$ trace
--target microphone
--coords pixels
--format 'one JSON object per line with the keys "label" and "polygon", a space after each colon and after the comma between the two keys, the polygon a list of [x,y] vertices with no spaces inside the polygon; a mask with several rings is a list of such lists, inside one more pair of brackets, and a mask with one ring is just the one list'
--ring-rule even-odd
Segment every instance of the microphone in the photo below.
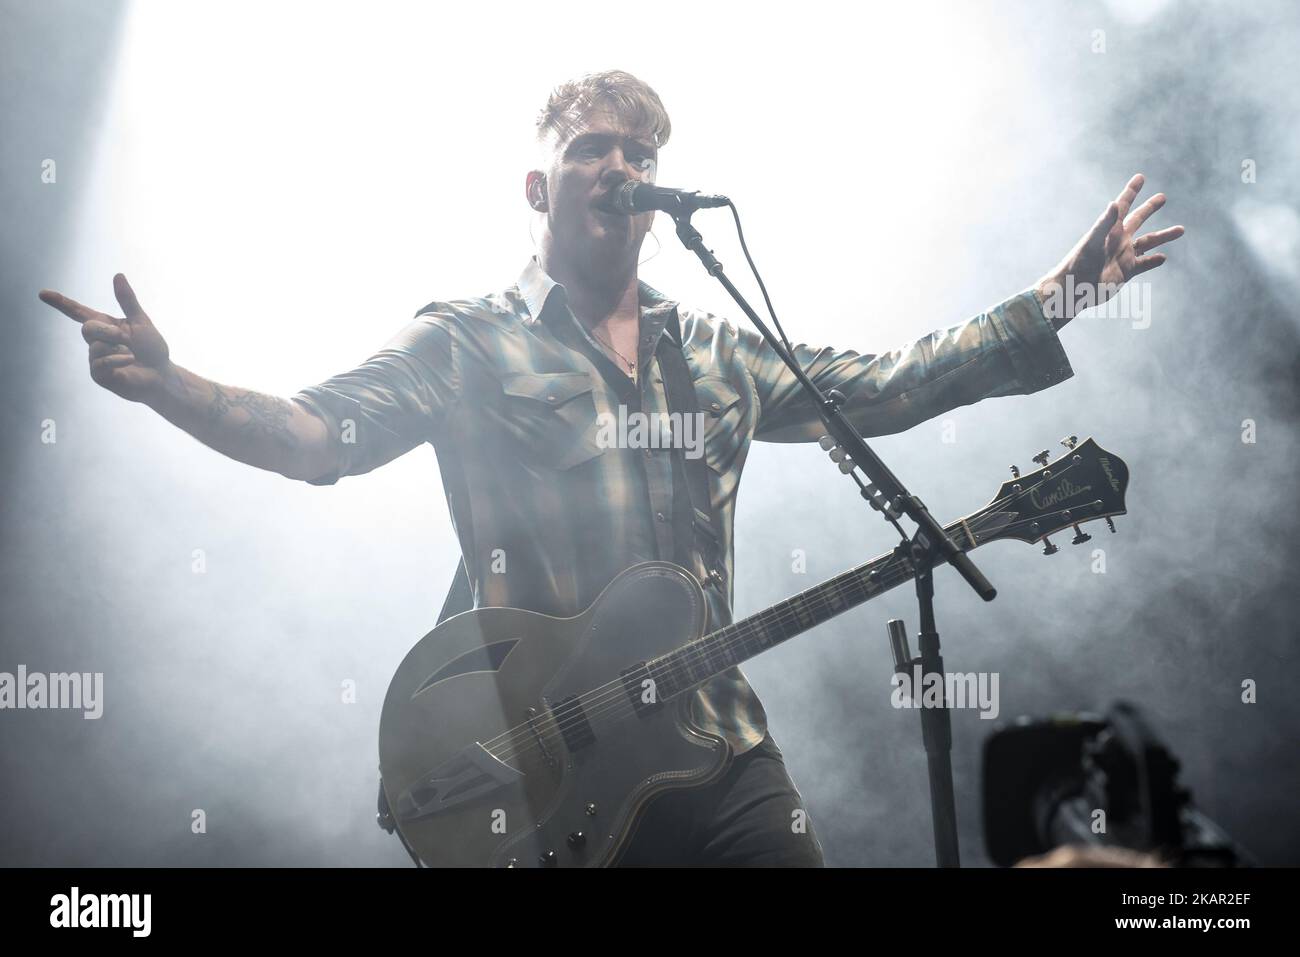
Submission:
{"label": "microphone", "polygon": [[609,191],[599,204],[608,212],[632,215],[643,212],[661,210],[671,214],[688,213],[701,208],[711,208],[729,205],[731,201],[725,196],[704,194],[694,191],[686,191],[653,185],[631,180],[627,180],[619,186]]}

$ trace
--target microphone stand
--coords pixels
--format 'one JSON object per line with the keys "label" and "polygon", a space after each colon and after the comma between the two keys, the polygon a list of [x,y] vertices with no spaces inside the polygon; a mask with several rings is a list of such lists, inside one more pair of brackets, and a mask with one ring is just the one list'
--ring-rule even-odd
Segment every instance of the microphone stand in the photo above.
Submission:
{"label": "microphone stand", "polygon": [[[830,435],[856,467],[861,468],[871,483],[865,486],[848,470],[871,507],[884,513],[897,529],[897,518],[904,514],[918,526],[911,540],[904,537],[896,552],[913,566],[921,626],[919,636],[922,668],[942,672],[940,645],[933,609],[933,567],[949,562],[984,601],[992,601],[997,591],[928,511],[920,498],[910,493],[866,443],[841,410],[847,399],[835,389],[823,395],[781,341],[776,338],[725,274],[721,263],[705,246],[702,236],[689,221],[695,209],[688,203],[669,213],[675,221],[677,236],[686,248],[696,254],[708,273],[716,278],[750,319],[773,350],[790,369],[814,404]],[[923,740],[926,747],[937,865],[943,868],[960,866],[951,762],[951,720],[945,697],[941,694],[942,707],[921,708]]]}

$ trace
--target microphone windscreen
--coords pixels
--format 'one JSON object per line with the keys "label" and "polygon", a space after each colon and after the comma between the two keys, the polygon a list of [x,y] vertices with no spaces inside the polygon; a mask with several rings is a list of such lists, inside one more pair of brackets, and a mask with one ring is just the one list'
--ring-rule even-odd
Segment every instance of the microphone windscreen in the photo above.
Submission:
{"label": "microphone windscreen", "polygon": [[636,191],[642,184],[634,180],[629,180],[621,184],[613,193],[611,199],[613,208],[620,212],[634,214],[640,211],[636,205]]}

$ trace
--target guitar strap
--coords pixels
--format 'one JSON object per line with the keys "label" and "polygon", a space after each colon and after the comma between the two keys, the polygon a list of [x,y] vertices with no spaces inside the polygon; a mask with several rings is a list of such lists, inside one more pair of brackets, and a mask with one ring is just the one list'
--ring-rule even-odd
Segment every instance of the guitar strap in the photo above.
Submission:
{"label": "guitar strap", "polygon": [[[674,442],[672,450],[674,495],[674,537],[677,553],[673,560],[700,577],[702,586],[716,588],[724,598],[728,594],[721,520],[712,502],[704,444],[704,422],[693,379],[685,359],[678,316],[675,309],[667,323],[657,351],[670,413],[681,413],[681,431],[686,432],[688,419],[697,424],[698,455],[690,457],[680,441]],[[712,627],[719,627],[730,622],[715,622]],[[730,602],[723,601],[720,607],[727,608]],[[693,560],[697,555],[701,565],[697,566]]]}

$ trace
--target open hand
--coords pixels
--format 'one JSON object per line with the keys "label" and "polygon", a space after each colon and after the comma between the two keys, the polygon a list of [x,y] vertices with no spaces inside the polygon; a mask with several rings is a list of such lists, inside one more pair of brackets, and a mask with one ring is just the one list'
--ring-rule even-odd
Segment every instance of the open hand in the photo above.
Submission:
{"label": "open hand", "polygon": [[1182,236],[1185,228],[1179,225],[1138,236],[1138,231],[1144,222],[1165,204],[1166,196],[1159,192],[1130,213],[1129,209],[1146,181],[1141,173],[1133,176],[1115,200],[1110,202],[1099,218],[1055,269],[1042,279],[1035,288],[1049,318],[1055,320],[1058,327],[1074,317],[1078,303],[1085,302],[1084,308],[1106,302],[1130,279],[1163,264],[1167,258],[1165,253],[1148,254],[1152,249]]}

